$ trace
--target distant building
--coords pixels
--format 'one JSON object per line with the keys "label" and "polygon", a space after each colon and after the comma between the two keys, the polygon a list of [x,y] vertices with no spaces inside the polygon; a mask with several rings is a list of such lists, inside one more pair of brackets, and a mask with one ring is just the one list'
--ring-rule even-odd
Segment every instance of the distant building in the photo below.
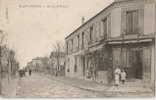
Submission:
{"label": "distant building", "polygon": [[140,80],[145,84],[152,84],[149,86],[154,86],[154,75],[155,77],[154,68],[154,63],[155,59],[154,55],[156,51],[154,45],[156,30],[156,7],[155,0],[117,0],[108,6],[103,10],[92,18],[86,22],[65,38],[66,42],[66,54],[67,52],[66,61],[66,76],[80,78],[88,78],[88,72],[94,71],[95,76],[97,81],[107,83],[111,80],[113,80],[113,72],[116,67],[123,68],[125,69],[128,75],[128,79],[136,79]]}
{"label": "distant building", "polygon": [[41,66],[43,66],[42,63],[42,58],[41,57],[37,57],[33,59],[32,60],[32,64],[35,66],[37,64]]}
{"label": "distant building", "polygon": [[44,72],[48,70],[50,66],[49,61],[50,63],[50,59],[47,57],[37,57],[33,59],[32,60],[32,61],[27,63],[28,70],[29,69],[30,69],[34,71],[40,72]]}

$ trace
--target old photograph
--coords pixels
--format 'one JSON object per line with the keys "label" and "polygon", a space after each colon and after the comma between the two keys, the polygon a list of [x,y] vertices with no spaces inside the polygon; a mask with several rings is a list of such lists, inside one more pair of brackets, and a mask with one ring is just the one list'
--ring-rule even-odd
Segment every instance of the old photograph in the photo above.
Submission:
{"label": "old photograph", "polygon": [[0,98],[50,98],[54,99],[59,98],[113,98],[155,98],[156,74],[156,40],[155,42],[156,34],[156,0],[0,0]]}

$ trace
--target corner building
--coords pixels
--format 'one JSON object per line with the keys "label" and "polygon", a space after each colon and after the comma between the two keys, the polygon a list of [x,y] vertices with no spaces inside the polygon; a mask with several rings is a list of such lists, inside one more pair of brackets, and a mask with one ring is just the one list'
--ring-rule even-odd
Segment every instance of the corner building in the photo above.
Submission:
{"label": "corner building", "polygon": [[116,67],[124,68],[127,72],[129,81],[133,80],[134,81],[140,81],[146,85],[154,86],[155,66],[155,45],[156,23],[156,4],[154,0],[115,0],[114,2],[105,8],[100,12],[96,15],[90,19],[65,38],[66,44],[66,54],[67,52],[66,61],[66,76],[71,77],[86,79],[88,72],[91,68],[94,69],[94,74],[95,80],[99,82],[108,83],[113,82],[113,72]]}

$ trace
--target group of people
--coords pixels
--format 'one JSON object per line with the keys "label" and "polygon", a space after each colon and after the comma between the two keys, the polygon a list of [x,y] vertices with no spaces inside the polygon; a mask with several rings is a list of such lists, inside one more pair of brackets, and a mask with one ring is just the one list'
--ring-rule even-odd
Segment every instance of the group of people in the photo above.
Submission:
{"label": "group of people", "polygon": [[[25,75],[26,71],[22,69],[20,70],[19,71],[19,75],[20,77],[24,77],[26,74]],[[29,73],[29,75],[30,77],[32,72],[30,68]]]}
{"label": "group of people", "polygon": [[126,80],[127,74],[125,70],[124,69],[116,68],[114,72],[115,86],[119,86],[120,84],[121,81],[123,85],[124,84]]}
{"label": "group of people", "polygon": [[[118,66],[114,71],[114,76],[115,86],[119,86],[121,84],[119,83],[125,84],[126,78],[127,78],[127,74],[125,70],[122,68],[121,70]],[[87,78],[94,80],[96,80],[96,70],[94,66],[92,65],[87,71],[87,76],[86,74]],[[111,76],[111,77],[109,77],[111,81],[112,78],[112,74],[111,74],[109,70],[110,75],[108,76]],[[111,69],[110,68],[110,70],[111,70]]]}

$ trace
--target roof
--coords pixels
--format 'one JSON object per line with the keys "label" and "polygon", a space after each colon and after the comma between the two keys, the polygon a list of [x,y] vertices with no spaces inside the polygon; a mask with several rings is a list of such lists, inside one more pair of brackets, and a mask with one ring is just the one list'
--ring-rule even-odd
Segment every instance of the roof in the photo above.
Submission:
{"label": "roof", "polygon": [[48,57],[37,57],[35,58],[31,59],[33,60],[39,60],[48,59]]}
{"label": "roof", "polygon": [[96,17],[106,10],[107,9],[114,5],[114,4],[118,2],[114,2],[112,3],[102,10],[94,16],[87,21],[83,24],[80,26],[74,31],[66,37],[64,38],[67,39],[68,38],[81,28],[87,24],[91,21]]}
{"label": "roof", "polygon": [[32,60],[41,60],[41,57],[35,57],[37,58],[33,58]]}
{"label": "roof", "polygon": [[50,58],[55,57],[58,55],[58,54],[59,53],[59,55],[59,56],[64,57],[65,57],[65,52],[56,52],[53,51],[52,53],[51,51]]}
{"label": "roof", "polygon": [[[113,2],[102,10],[94,16],[87,21],[83,24],[77,28],[77,29],[67,36],[64,38],[67,39],[68,38],[81,28],[87,24],[91,21],[96,17],[105,11],[109,8],[113,6],[113,5],[117,3],[131,1],[129,0],[114,0],[114,2]],[[130,0],[133,1],[135,0]]]}

